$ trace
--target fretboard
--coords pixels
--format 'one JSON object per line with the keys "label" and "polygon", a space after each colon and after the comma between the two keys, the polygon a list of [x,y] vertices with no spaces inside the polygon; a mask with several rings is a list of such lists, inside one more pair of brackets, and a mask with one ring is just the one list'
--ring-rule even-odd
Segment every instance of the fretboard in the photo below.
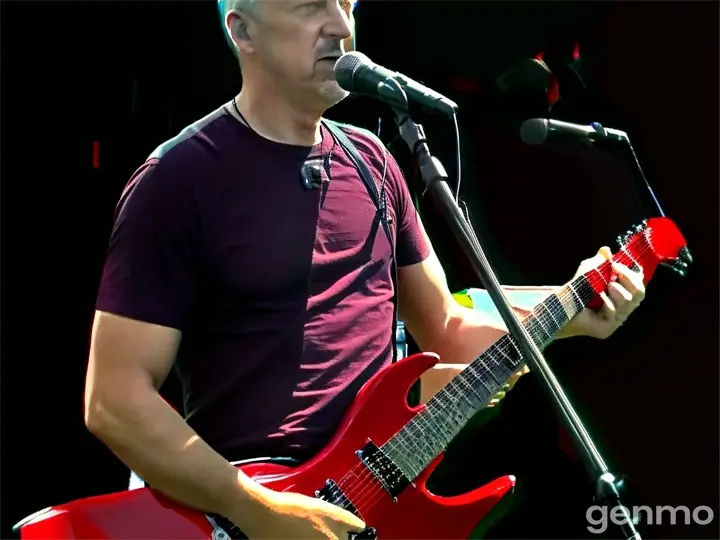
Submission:
{"label": "fretboard", "polygon": [[[382,449],[402,470],[409,479],[414,479],[444,450],[475,413],[484,408],[506,383],[525,363],[516,341],[510,334],[506,334],[461,372],[444,388],[428,401],[425,408],[383,445]],[[557,333],[566,323],[587,306],[596,294],[585,276],[580,276],[569,284],[537,305],[523,321],[523,325],[540,349],[549,344]]]}

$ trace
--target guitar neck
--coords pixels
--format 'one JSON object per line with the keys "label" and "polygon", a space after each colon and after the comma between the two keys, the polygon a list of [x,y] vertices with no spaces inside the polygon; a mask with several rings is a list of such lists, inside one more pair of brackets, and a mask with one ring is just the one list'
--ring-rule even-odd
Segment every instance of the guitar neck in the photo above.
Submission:
{"label": "guitar neck", "polygon": [[[449,444],[474,414],[486,406],[492,398],[525,363],[516,341],[510,334],[506,334],[470,364],[445,387],[428,401],[425,408],[384,445],[383,449],[403,471],[408,478],[416,478]],[[592,271],[577,278],[538,304],[521,323],[540,349],[548,345],[563,326],[590,303],[596,295],[593,281],[606,280],[599,271]]]}

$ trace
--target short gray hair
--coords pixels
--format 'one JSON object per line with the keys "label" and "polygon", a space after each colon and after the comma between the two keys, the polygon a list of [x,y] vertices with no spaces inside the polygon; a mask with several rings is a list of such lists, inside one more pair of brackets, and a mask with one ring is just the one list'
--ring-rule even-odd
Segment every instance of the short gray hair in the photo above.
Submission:
{"label": "short gray hair", "polygon": [[236,10],[240,12],[252,12],[256,9],[258,4],[260,0],[228,0],[226,4],[226,14],[232,10]]}

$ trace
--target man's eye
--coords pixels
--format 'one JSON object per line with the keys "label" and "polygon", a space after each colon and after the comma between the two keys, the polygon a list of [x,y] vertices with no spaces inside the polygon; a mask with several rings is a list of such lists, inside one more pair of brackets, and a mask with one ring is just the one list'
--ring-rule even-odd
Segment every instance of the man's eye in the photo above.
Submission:
{"label": "man's eye", "polygon": [[323,9],[326,7],[326,2],[321,0],[319,1],[315,1],[306,3],[299,6],[299,10],[304,13],[314,13]]}

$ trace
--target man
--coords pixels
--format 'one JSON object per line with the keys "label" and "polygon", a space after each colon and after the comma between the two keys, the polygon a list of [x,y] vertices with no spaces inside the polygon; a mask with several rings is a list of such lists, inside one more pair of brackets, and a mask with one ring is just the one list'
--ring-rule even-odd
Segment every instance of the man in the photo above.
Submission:
{"label": "man", "polygon": [[[86,425],[133,470],[157,489],[185,505],[229,518],[251,538],[339,538],[365,527],[359,518],[321,501],[295,494],[270,492],[241,473],[228,461],[270,455],[307,459],[329,439],[359,387],[392,360],[393,293],[390,257],[397,261],[400,316],[419,345],[454,364],[468,364],[506,331],[481,314],[453,303],[441,267],[415,211],[397,164],[375,138],[354,131],[351,138],[385,189],[394,247],[374,220],[377,210],[349,157],[320,120],[326,110],[347,96],[334,81],[333,67],[352,31],[351,5],[333,0],[238,0],[230,4],[224,23],[240,58],[244,86],[237,97],[160,147],[134,175],[120,202],[97,303],[86,386]],[[608,290],[602,314],[582,313],[566,328],[565,335],[609,336],[644,297],[641,276],[618,266],[618,280]],[[157,390],[174,364],[184,389],[185,420],[160,397]],[[427,397],[441,387],[456,368],[431,370],[421,381]],[[320,172],[321,189],[305,189],[300,181],[309,163]],[[604,248],[586,267],[609,257]]]}

